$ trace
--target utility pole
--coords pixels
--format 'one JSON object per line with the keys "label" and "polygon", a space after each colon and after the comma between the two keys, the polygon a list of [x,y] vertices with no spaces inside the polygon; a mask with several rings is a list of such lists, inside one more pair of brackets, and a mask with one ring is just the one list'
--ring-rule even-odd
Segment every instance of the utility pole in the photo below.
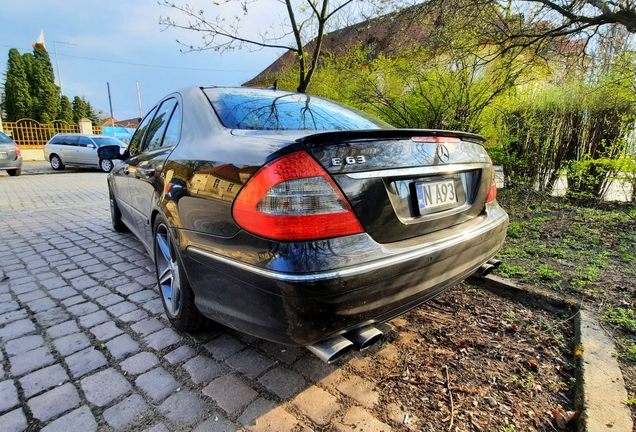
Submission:
{"label": "utility pole", "polygon": [[109,82],[107,82],[108,97],[109,101],[110,111],[111,123],[113,136],[115,136],[115,130],[114,117],[113,112],[111,95]]}
{"label": "utility pole", "polygon": [[57,69],[59,86],[60,86],[60,92],[62,95],[64,94],[62,84],[61,74],[59,64],[56,46],[58,43],[62,44],[73,45],[77,45],[74,43],[64,42],[58,41],[54,41],[54,51]]}

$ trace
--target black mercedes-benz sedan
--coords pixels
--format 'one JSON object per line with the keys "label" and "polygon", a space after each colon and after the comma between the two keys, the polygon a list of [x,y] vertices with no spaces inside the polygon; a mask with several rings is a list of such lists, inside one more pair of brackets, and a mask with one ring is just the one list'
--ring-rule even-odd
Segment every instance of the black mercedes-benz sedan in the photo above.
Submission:
{"label": "black mercedes-benz sedan", "polygon": [[108,176],[112,222],[115,231],[131,230],[144,244],[156,264],[158,286],[168,319],[180,331],[194,331],[210,319],[248,334],[284,344],[306,346],[325,361],[333,361],[352,346],[362,350],[382,336],[376,325],[402,314],[446,290],[484,266],[503,245],[509,217],[497,204],[492,163],[479,134],[439,130],[397,129],[356,110],[319,97],[276,90],[217,87],[190,87],[166,96],[145,116],[122,157],[118,147],[100,147],[100,158],[124,160]]}

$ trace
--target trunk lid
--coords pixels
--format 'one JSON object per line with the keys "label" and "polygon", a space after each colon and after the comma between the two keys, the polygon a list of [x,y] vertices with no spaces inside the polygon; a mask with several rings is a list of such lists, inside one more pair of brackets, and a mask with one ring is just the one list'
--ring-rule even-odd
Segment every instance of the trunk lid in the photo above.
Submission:
{"label": "trunk lid", "polygon": [[490,185],[492,164],[483,146],[485,140],[481,136],[462,132],[433,130],[383,129],[374,130],[318,133],[301,138],[297,141],[329,172],[349,201],[354,211],[368,234],[378,243],[388,243],[407,239],[443,229],[468,221],[482,213]]}

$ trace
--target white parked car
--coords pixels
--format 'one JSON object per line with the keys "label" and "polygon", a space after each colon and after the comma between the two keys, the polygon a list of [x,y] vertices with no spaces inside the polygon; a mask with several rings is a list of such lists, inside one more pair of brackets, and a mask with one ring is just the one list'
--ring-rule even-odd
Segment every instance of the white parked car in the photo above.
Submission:
{"label": "white parked car", "polygon": [[44,147],[44,155],[46,160],[50,162],[51,166],[54,170],[60,170],[64,169],[66,165],[81,166],[91,166],[98,167],[105,172],[110,172],[115,164],[112,159],[100,159],[97,153],[97,149],[102,146],[115,145],[120,147],[122,152],[127,148],[127,144],[116,138],[104,135],[94,135],[75,133],[58,133],[50,139]]}

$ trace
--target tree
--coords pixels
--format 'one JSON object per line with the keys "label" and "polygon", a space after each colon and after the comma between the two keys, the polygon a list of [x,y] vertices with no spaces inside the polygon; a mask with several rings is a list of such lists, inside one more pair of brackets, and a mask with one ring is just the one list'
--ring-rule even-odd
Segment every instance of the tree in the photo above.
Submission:
{"label": "tree", "polygon": [[74,119],[73,114],[72,105],[68,97],[62,94],[60,102],[60,110],[57,119],[65,122],[72,125]]}
{"label": "tree", "polygon": [[[203,10],[197,10],[187,4],[179,6],[168,0],[161,0],[160,4],[177,11],[186,16],[185,23],[168,17],[160,17],[160,23],[166,28],[172,27],[201,33],[202,44],[197,47],[179,42],[189,51],[213,50],[222,52],[242,48],[254,49],[273,48],[293,51],[297,59],[297,74],[298,80],[297,91],[305,92],[317,67],[323,40],[329,28],[336,26],[339,18],[345,19],[344,10],[357,6],[356,16],[367,16],[383,10],[388,6],[390,0],[382,0],[366,2],[356,2],[352,0],[302,0],[295,2],[291,0],[277,0],[277,5],[285,10],[280,14],[285,17],[278,28],[271,24],[269,29],[254,37],[245,34],[240,25],[241,19],[237,14],[232,18],[217,14],[213,19],[207,19]],[[220,3],[215,2],[214,7],[217,11],[232,4],[239,4],[244,16],[248,15],[254,0],[226,0]]]}
{"label": "tree", "polygon": [[87,109],[85,100],[76,95],[73,100],[72,105],[73,118],[74,122],[78,123],[81,118],[87,118]]}
{"label": "tree", "polygon": [[4,109],[7,121],[16,121],[30,116],[32,100],[29,91],[29,84],[27,74],[27,69],[24,60],[17,49],[11,48],[9,51],[9,59],[7,65],[6,80],[4,88]]}
{"label": "tree", "polygon": [[96,112],[90,103],[84,99],[85,104],[86,108],[86,116],[91,122],[93,126],[97,126],[100,124],[100,120]]}

